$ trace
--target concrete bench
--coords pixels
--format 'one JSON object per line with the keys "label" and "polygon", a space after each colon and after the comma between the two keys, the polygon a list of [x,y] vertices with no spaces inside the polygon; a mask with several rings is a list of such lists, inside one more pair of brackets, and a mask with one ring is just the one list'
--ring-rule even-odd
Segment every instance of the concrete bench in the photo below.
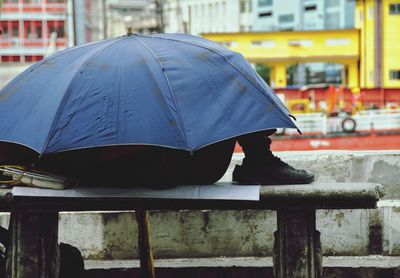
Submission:
{"label": "concrete bench", "polygon": [[69,196],[50,197],[39,194],[28,196],[17,196],[12,194],[10,190],[1,190],[0,195],[0,211],[11,211],[10,222],[11,243],[7,265],[9,277],[57,277],[59,262],[58,245],[58,211],[107,211],[136,210],[139,227],[139,241],[142,272],[144,277],[154,277],[148,228],[147,210],[213,209],[227,209],[231,210],[254,209],[277,210],[277,230],[275,234],[274,271],[276,277],[318,277],[322,274],[318,266],[322,266],[322,262],[318,262],[319,234],[315,227],[315,209],[350,209],[375,208],[377,202],[383,195],[383,188],[379,184],[369,183],[329,183],[317,182],[308,185],[261,186],[259,201],[228,200],[172,199],[133,197],[92,196],[89,190],[78,198]]}

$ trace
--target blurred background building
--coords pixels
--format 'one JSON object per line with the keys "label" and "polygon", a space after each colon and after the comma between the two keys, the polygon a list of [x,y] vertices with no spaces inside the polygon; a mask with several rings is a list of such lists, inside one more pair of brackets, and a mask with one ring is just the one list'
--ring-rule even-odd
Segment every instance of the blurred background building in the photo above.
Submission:
{"label": "blurred background building", "polygon": [[273,0],[259,0],[253,1],[254,11],[254,31],[283,31],[306,30],[334,29],[347,28],[354,28],[354,13],[355,1],[341,0],[293,0],[289,1],[285,0],[281,1]]}
{"label": "blurred background building", "polygon": [[0,87],[4,85],[9,79],[28,65],[64,48],[106,38],[116,37],[125,34],[127,27],[131,25],[136,33],[171,32],[181,32],[205,36],[243,54],[256,68],[260,75],[278,91],[283,91],[290,97],[291,90],[298,91],[304,86],[317,85],[330,85],[341,86],[352,92],[366,92],[382,105],[388,97],[390,102],[400,101],[400,55],[398,44],[400,37],[398,30],[400,26],[400,0],[395,0],[2,0],[0,11]]}
{"label": "blurred background building", "polygon": [[[135,33],[176,32],[202,36],[219,43],[234,51],[241,53],[284,101],[292,113],[296,114],[298,126],[306,133],[317,134],[359,132],[369,132],[364,141],[357,136],[353,145],[339,145],[334,137],[325,138],[332,148],[353,148],[361,142],[375,142],[373,148],[378,148],[400,138],[400,35],[400,0],[0,0],[0,88],[27,67],[53,53],[71,46],[124,35],[128,27],[133,27]],[[296,149],[314,149],[311,137],[301,146]],[[281,150],[294,145],[296,140],[282,145]],[[368,114],[372,108],[382,114]],[[339,142],[350,142],[349,136]],[[386,136],[389,129],[392,137]]]}
{"label": "blurred background building", "polygon": [[73,2],[73,9],[75,12],[74,21],[75,41],[75,45],[77,45],[102,39],[105,37],[105,1],[78,0]]}
{"label": "blurred background building", "polygon": [[251,32],[253,29],[253,8],[251,0],[177,0],[168,0],[165,7],[166,13],[166,32],[183,32],[198,35],[202,33],[227,32]]}
{"label": "blurred background building", "polygon": [[68,19],[71,15],[68,11],[68,4],[63,0],[48,0],[44,1],[32,0],[3,0],[1,4],[0,15],[0,58],[1,62],[0,71],[0,88],[10,79],[31,63],[38,61],[59,49],[65,48],[73,45],[68,29]]}
{"label": "blurred background building", "polygon": [[106,38],[111,38],[124,35],[128,27],[133,27],[135,33],[152,33],[161,31],[156,8],[156,1],[148,0],[71,0],[74,5],[75,16],[73,20],[75,21],[75,33],[77,45]]}
{"label": "blurred background building", "polygon": [[[355,1],[341,0],[295,0],[287,1],[259,0],[253,2],[254,10],[254,21],[253,28],[255,32],[285,31],[321,30],[354,28],[354,13]],[[287,68],[288,74],[286,87],[300,87],[309,84],[323,83],[338,84],[342,84],[342,72],[344,69],[342,65],[334,63],[296,63]],[[262,64],[258,64],[257,67],[260,72],[269,72],[269,68]],[[270,78],[265,75],[265,79],[269,82]]]}

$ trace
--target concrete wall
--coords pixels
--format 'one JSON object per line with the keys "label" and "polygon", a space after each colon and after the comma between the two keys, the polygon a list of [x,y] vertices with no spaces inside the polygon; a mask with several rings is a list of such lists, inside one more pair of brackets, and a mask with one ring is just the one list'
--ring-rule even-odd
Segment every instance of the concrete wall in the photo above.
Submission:
{"label": "concrete wall", "polygon": [[[321,231],[322,248],[325,255],[366,255],[371,254],[400,255],[400,152],[324,152],[311,152],[282,153],[278,155],[293,165],[314,171],[319,179],[342,182],[351,181],[372,181],[384,184],[388,192],[386,199],[379,202],[379,210],[317,210],[317,229]],[[255,211],[251,210],[235,211],[153,211],[150,216],[150,220],[153,249],[156,258],[205,257],[223,257],[270,256],[273,244],[273,233],[276,229],[276,213],[272,211]],[[137,258],[138,250],[136,241],[137,229],[134,212],[114,212],[110,213],[94,212],[84,212],[80,213],[60,213],[60,241],[72,244],[80,249],[87,259],[124,259]],[[229,180],[235,163],[240,163],[241,155],[234,154],[231,166],[223,180]],[[0,219],[2,226],[7,226],[7,216],[5,213]]]}
{"label": "concrete wall", "polygon": [[[150,216],[151,236],[155,258],[219,257],[220,256],[233,257],[260,256],[272,256],[273,233],[276,229],[276,213],[272,211],[249,211],[153,211]],[[341,256],[362,256],[371,254],[400,255],[400,216],[399,207],[392,208],[387,207],[377,210],[321,210],[317,212],[317,229],[321,231],[322,246],[324,255]],[[138,252],[136,240],[137,230],[134,213],[129,212],[97,213],[62,213],[60,224],[60,241],[69,243],[80,248],[86,258],[95,259],[129,259],[138,257]]]}

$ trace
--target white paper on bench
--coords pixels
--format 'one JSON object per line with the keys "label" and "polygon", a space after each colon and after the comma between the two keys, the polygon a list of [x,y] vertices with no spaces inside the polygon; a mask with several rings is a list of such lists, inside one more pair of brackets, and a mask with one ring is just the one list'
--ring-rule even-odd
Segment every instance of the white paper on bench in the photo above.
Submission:
{"label": "white paper on bench", "polygon": [[117,198],[121,197],[172,199],[192,199],[215,200],[238,200],[259,201],[260,193],[260,185],[237,185],[229,183],[217,183],[210,185],[185,185],[179,186],[169,189],[158,190],[147,188],[114,188],[86,187],[62,190],[43,189],[30,187],[14,187],[11,192],[14,197],[57,197],[70,198],[113,197]]}

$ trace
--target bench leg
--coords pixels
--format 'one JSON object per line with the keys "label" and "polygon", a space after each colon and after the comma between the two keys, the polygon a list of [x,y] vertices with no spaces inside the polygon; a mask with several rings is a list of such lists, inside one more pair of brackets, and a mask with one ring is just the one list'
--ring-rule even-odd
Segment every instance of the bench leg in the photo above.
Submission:
{"label": "bench leg", "polygon": [[154,264],[152,250],[150,240],[150,232],[148,215],[148,211],[139,209],[135,211],[136,215],[136,219],[138,224],[138,243],[140,260],[141,278],[155,278]]}
{"label": "bench leg", "polygon": [[8,248],[8,257],[6,265],[7,277],[12,278],[51,278],[58,277],[59,271],[59,259],[60,257],[58,243],[58,212],[12,212],[10,218],[10,223],[9,227],[10,235],[10,244]]}
{"label": "bench leg", "polygon": [[315,227],[315,210],[284,209],[286,210],[278,210],[277,217],[278,230],[275,234],[274,255],[273,253],[274,267],[274,277],[279,278],[297,277],[300,278],[319,278],[322,274],[322,257],[320,241],[320,234]]}

